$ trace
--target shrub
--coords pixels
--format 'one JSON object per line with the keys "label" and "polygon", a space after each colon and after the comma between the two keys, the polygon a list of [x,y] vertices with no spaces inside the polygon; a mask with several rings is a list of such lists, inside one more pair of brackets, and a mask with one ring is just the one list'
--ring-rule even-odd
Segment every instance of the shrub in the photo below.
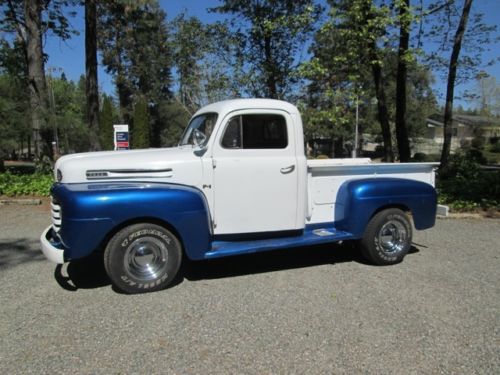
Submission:
{"label": "shrub", "polygon": [[493,144],[492,145],[490,149],[491,152],[496,153],[500,153],[500,142],[497,142]]}
{"label": "shrub", "polygon": [[412,161],[417,162],[439,162],[441,157],[441,155],[439,154],[427,154],[419,152],[418,152],[414,154]]}
{"label": "shrub", "polygon": [[471,140],[471,147],[474,148],[479,149],[483,149],[486,143],[486,139],[482,136],[477,136]]}
{"label": "shrub", "polygon": [[441,203],[449,204],[453,209],[462,210],[481,208],[487,209],[491,208],[500,209],[500,171],[482,171],[478,163],[471,158],[466,154],[455,154],[450,159],[449,167],[445,170],[441,171],[438,180],[437,187],[439,195],[439,199]]}
{"label": "shrub", "polygon": [[42,174],[38,173],[27,175],[16,175],[8,172],[6,173],[0,174],[0,195],[15,196],[27,195],[34,196],[50,196],[50,191],[53,181],[52,175],[48,174]]}
{"label": "shrub", "polygon": [[426,162],[427,160],[427,154],[420,152],[416,152],[413,157],[413,161],[418,162]]}
{"label": "shrub", "polygon": [[474,162],[482,165],[487,164],[487,160],[482,151],[478,149],[474,148],[470,148],[472,149],[467,150],[466,155],[467,158]]}
{"label": "shrub", "polygon": [[53,164],[51,159],[47,156],[43,156],[41,159],[37,159],[35,162],[35,171],[40,174],[48,174],[52,173],[53,169]]}

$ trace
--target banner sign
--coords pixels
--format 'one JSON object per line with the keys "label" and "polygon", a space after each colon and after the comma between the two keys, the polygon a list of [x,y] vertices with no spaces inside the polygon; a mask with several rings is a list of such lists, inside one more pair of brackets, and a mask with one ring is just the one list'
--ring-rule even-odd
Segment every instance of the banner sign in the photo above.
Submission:
{"label": "banner sign", "polygon": [[130,149],[129,138],[129,129],[128,125],[121,124],[119,125],[113,125],[114,129],[114,149],[117,150],[126,150]]}

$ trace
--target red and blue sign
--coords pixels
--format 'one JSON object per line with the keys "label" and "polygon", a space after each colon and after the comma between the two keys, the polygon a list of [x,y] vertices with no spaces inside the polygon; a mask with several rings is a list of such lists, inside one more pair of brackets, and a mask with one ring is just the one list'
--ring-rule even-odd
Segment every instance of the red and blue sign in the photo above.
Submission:
{"label": "red and blue sign", "polygon": [[114,125],[114,140],[115,150],[126,150],[130,149],[129,136],[128,125]]}

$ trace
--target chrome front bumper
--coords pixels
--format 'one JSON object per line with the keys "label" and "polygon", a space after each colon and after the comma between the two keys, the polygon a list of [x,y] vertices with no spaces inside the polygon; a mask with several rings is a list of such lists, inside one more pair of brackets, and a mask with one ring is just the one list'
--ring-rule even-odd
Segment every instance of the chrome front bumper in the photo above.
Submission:
{"label": "chrome front bumper", "polygon": [[48,260],[55,263],[60,264],[64,264],[64,249],[60,243],[55,237],[52,226],[50,226],[42,233],[40,240],[43,253]]}

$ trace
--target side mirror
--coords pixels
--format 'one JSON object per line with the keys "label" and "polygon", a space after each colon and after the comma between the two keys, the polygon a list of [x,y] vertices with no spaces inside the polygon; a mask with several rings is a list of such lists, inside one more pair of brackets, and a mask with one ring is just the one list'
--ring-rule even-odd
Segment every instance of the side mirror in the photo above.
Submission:
{"label": "side mirror", "polygon": [[197,129],[194,129],[193,132],[193,142],[196,147],[203,148],[205,142],[207,138],[204,133],[203,133]]}

